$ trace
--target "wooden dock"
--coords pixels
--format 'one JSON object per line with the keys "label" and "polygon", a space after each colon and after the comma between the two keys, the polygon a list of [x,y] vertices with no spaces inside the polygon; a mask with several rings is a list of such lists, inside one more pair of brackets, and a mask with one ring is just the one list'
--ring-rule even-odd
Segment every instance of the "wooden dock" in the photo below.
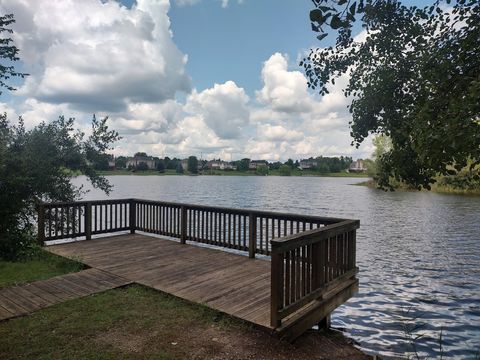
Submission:
{"label": "wooden dock", "polygon": [[[90,267],[131,282],[135,282],[214,309],[247,321],[289,339],[293,339],[328,317],[333,310],[351,297],[358,288],[355,261],[355,232],[359,225],[359,221],[290,214],[245,210],[129,199],[88,202],[45,204],[39,208],[40,242],[65,238],[82,237],[87,240],[48,246],[47,250],[62,256],[78,258]],[[118,232],[122,234],[92,239],[92,235]]]}
{"label": "wooden dock", "polygon": [[38,310],[70,300],[90,295],[129,284],[131,282],[124,278],[107,273],[98,269],[89,269],[75,273],[57,276],[49,279],[36,281],[32,283],[0,289],[0,321],[28,314]]}

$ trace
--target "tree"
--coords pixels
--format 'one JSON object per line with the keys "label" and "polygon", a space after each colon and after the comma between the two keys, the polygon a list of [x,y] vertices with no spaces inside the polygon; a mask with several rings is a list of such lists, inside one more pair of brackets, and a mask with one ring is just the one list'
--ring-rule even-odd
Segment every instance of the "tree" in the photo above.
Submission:
{"label": "tree", "polygon": [[[313,0],[316,8],[309,13],[313,30],[319,33],[320,40],[327,36],[327,28],[338,34],[335,46],[321,49],[312,49],[308,57],[302,61],[310,88],[318,89],[321,94],[326,94],[330,83],[334,84],[337,76],[349,75],[349,82],[343,93],[352,99],[349,108],[352,115],[351,130],[354,145],[358,147],[369,134],[385,134],[391,138],[392,148],[382,156],[378,185],[390,189],[389,180],[393,178],[418,188],[429,188],[437,174],[446,175],[464,168],[472,158],[472,166],[480,165],[480,48],[477,43],[480,36],[480,2],[476,0],[456,0],[449,12],[444,9],[450,2],[435,1],[432,6],[424,8],[403,5],[400,1],[368,0],[349,1],[343,0]],[[352,26],[359,17],[366,34],[365,40],[359,41],[352,38]]]}
{"label": "tree", "polygon": [[196,174],[197,172],[198,174],[198,161],[196,157],[197,156],[191,156],[188,158],[187,167],[188,172]]}
{"label": "tree", "polygon": [[8,80],[13,77],[18,77],[23,78],[29,74],[17,72],[14,66],[10,64],[18,60],[19,49],[14,45],[11,37],[8,36],[14,32],[9,28],[15,21],[13,14],[8,14],[6,15],[0,16],[0,58],[1,62],[0,65],[0,96],[2,93],[1,89],[4,88],[11,91],[15,90],[15,88],[7,83]]}
{"label": "tree", "polygon": [[259,175],[265,176],[269,174],[269,169],[268,165],[261,164],[256,167],[256,174]]}
{"label": "tree", "polygon": [[142,162],[141,162],[137,164],[135,168],[136,171],[145,171],[149,170],[149,168],[147,164],[148,163]]}
{"label": "tree", "polygon": [[138,152],[134,154],[134,157],[148,157],[148,155],[144,152]]}
{"label": "tree", "polygon": [[115,167],[118,169],[124,169],[126,168],[126,164],[127,160],[125,156],[118,156],[115,160]]}
{"label": "tree", "polygon": [[62,117],[48,124],[42,123],[27,131],[22,119],[15,125],[10,124],[5,113],[0,118],[0,205],[0,258],[11,259],[19,258],[31,249],[35,228],[36,206],[43,201],[74,201],[82,194],[81,189],[73,185],[70,180],[74,173],[79,172],[87,176],[94,187],[109,193],[111,186],[105,178],[98,175],[93,166],[103,157],[113,142],[119,139],[118,133],[109,130],[106,124],[107,118],[98,120],[93,116],[92,125],[92,134],[86,138],[83,133],[74,130],[74,119],[66,119]]}
{"label": "tree", "polygon": [[288,159],[285,163],[285,165],[289,166],[292,170],[294,166],[294,163],[292,159]]}
{"label": "tree", "polygon": [[238,160],[237,166],[237,170],[240,171],[249,171],[250,159],[246,158],[244,158],[239,161]]}
{"label": "tree", "polygon": [[159,159],[157,162],[157,168],[156,166],[157,171],[161,173],[165,172],[165,163],[163,159]]}
{"label": "tree", "polygon": [[178,162],[176,168],[176,173],[180,173],[183,174],[184,172],[183,166],[182,166],[181,162]]}
{"label": "tree", "polygon": [[109,160],[111,159],[111,155],[107,154],[103,154],[100,156],[98,156],[94,164],[93,165],[95,170],[102,171],[103,171],[109,170]]}
{"label": "tree", "polygon": [[[292,171],[292,167],[286,164],[285,164],[281,166],[280,166],[279,170],[279,174],[282,176],[291,176]],[[292,162],[293,164],[293,161]]]}

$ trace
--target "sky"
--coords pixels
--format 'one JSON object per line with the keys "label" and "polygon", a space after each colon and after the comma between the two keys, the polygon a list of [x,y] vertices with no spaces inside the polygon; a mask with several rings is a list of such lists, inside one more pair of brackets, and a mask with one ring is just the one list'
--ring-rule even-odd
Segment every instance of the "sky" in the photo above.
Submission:
{"label": "sky", "polygon": [[14,41],[20,50],[18,68],[30,74],[25,80],[15,82],[17,90],[11,93],[4,91],[0,98],[0,111],[6,111],[10,119],[22,116],[28,128],[44,121],[49,122],[61,115],[76,118],[76,126],[88,134],[92,115],[109,116],[109,127],[118,131],[122,137],[111,152],[117,155],[130,155],[141,150],[155,156],[186,157],[192,154],[205,159],[220,158],[230,160],[246,157],[271,161],[306,158],[312,156],[351,156],[355,159],[369,157],[373,150],[370,138],[358,149],[350,146],[348,100],[341,91],[348,81],[346,77],[339,79],[327,95],[322,97],[307,88],[307,81],[298,63],[311,47],[328,46],[332,40],[328,38],[320,44],[310,28],[309,13],[313,4],[307,0],[127,0],[118,1],[97,0],[0,0],[0,13],[15,14]]}

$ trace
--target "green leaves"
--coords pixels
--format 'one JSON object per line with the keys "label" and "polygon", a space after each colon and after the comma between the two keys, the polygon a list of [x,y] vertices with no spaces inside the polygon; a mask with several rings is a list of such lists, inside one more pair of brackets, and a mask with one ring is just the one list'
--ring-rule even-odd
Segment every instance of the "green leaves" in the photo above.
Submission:
{"label": "green leaves", "polygon": [[315,9],[310,12],[310,21],[315,22],[322,22],[323,17],[323,13],[322,10],[318,9]]}
{"label": "green leaves", "polygon": [[107,180],[96,173],[94,169],[95,162],[105,157],[105,150],[110,148],[111,144],[119,138],[117,133],[108,129],[105,118],[98,120],[94,118],[92,122],[92,135],[85,140],[83,134],[75,131],[74,126],[74,119],[61,117],[49,123],[42,123],[30,130],[26,130],[21,119],[17,125],[11,125],[8,121],[5,113],[0,118],[0,205],[0,258],[5,256],[14,257],[16,252],[21,250],[21,246],[15,247],[19,239],[34,231],[34,221],[36,213],[36,205],[41,201],[72,201],[81,195],[81,190],[70,183],[72,174],[81,173],[87,176],[93,186],[106,192],[110,191],[111,187]]}
{"label": "green leaves", "polygon": [[[17,47],[11,44],[13,41],[11,37],[8,37],[14,32],[9,28],[15,21],[13,14],[7,14],[0,17],[0,40],[0,60],[5,60],[10,63],[19,60],[17,55],[19,51]],[[14,65],[8,66],[3,65],[5,64],[0,64],[0,89],[5,88],[10,91],[14,91],[16,89],[12,86],[6,81],[14,77],[18,77],[23,78],[29,74],[16,72]],[[9,35],[1,34],[3,33],[7,33]],[[0,96],[2,93],[0,90]]]}
{"label": "green leaves", "polygon": [[332,29],[336,29],[340,28],[343,24],[343,23],[340,19],[339,15],[337,14],[333,16],[330,22],[330,26]]}
{"label": "green leaves", "polygon": [[[381,184],[388,188],[389,178],[403,181],[416,188],[420,187],[429,188],[437,174],[448,175],[452,168],[461,169],[472,159],[474,168],[480,162],[480,49],[477,42],[480,37],[480,2],[472,0],[459,0],[454,3],[452,12],[442,11],[438,2],[423,9],[405,6],[400,3],[370,0],[350,2],[343,1],[313,0],[324,22],[316,24],[320,41],[333,32],[339,34],[334,48],[313,49],[307,58],[302,61],[309,87],[316,89],[323,95],[328,93],[328,85],[338,76],[349,73],[350,81],[344,92],[346,96],[353,97],[349,109],[352,115],[351,130],[354,145],[358,147],[371,133],[389,134],[393,145],[381,158]],[[367,33],[366,40],[360,43],[353,42],[350,29],[357,14],[361,14],[361,23]],[[325,22],[326,12],[320,7],[327,7],[331,21]]]}

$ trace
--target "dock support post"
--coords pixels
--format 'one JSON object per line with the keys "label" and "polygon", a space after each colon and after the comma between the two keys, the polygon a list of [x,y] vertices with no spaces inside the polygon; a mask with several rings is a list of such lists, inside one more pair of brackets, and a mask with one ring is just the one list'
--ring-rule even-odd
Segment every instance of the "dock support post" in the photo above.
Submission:
{"label": "dock support post", "polygon": [[134,199],[132,199],[130,200],[129,209],[129,220],[130,232],[131,234],[135,234],[136,226],[136,203]]}
{"label": "dock support post", "polygon": [[186,243],[187,223],[187,210],[185,206],[181,206],[181,235],[180,240],[181,244],[185,244]]}
{"label": "dock support post", "polygon": [[87,202],[85,206],[84,220],[85,230],[85,235],[87,240],[90,240],[91,238],[92,224],[92,204],[89,202]]}
{"label": "dock support post", "polygon": [[256,217],[257,216],[250,212],[249,217],[249,258],[255,258],[256,248],[256,238],[257,234],[256,227]]}
{"label": "dock support post", "polygon": [[328,314],[326,317],[321,320],[318,324],[318,329],[321,330],[329,330],[331,326],[331,314]]}
{"label": "dock support post", "polygon": [[38,217],[37,219],[38,223],[37,230],[37,235],[38,243],[42,246],[44,245],[45,237],[45,208],[43,204],[39,204],[37,210],[38,208]]}

